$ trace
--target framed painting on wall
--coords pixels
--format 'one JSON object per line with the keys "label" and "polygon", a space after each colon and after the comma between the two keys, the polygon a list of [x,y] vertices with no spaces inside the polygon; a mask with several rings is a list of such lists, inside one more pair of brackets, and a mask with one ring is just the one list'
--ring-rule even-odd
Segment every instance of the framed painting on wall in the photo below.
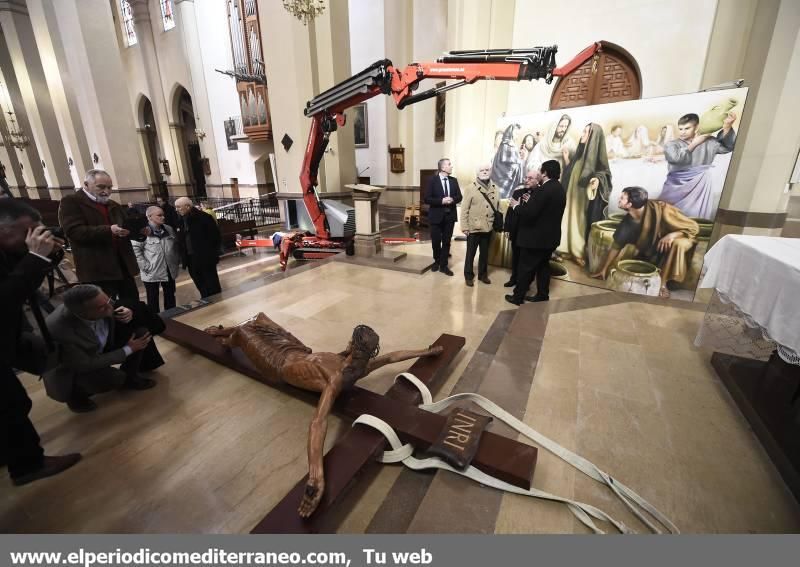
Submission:
{"label": "framed painting on wall", "polygon": [[354,144],[356,148],[365,148],[369,147],[368,128],[368,123],[367,108],[364,102],[353,107]]}

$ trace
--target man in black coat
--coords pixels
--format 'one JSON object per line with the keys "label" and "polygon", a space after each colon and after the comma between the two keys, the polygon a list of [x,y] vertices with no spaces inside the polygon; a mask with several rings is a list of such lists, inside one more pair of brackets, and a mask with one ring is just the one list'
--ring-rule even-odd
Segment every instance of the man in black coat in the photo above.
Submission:
{"label": "man in black coat", "polygon": [[449,176],[452,171],[452,165],[450,159],[444,158],[438,161],[438,174],[428,181],[424,194],[424,202],[430,206],[428,213],[428,222],[430,226],[433,257],[432,271],[438,271],[452,277],[453,273],[448,267],[451,240],[455,223],[457,219],[457,212],[456,205],[463,200],[457,178]]}
{"label": "man in black coat", "polygon": [[37,432],[28,416],[32,403],[24,387],[15,374],[14,367],[19,367],[22,361],[18,360],[24,318],[23,304],[34,296],[51,265],[48,255],[63,244],[42,226],[39,212],[17,199],[0,199],[0,321],[0,449],[0,460],[8,465],[8,471],[14,485],[21,485],[62,472],[80,460],[80,455],[45,456]]}
{"label": "man in black coat", "polygon": [[541,172],[536,170],[527,171],[524,184],[513,191],[509,200],[509,204],[504,221],[504,230],[508,235],[512,250],[512,271],[510,279],[504,285],[504,287],[512,287],[516,286],[517,280],[520,251],[519,247],[516,243],[516,239],[519,225],[518,218],[515,213],[516,209],[522,202],[523,198],[527,199],[531,192],[539,187],[541,179]]}
{"label": "man in black coat", "polygon": [[[518,218],[518,229],[516,242],[520,249],[519,272],[513,295],[505,295],[506,301],[519,306],[525,300],[537,302],[549,300],[549,290],[550,274],[549,261],[552,254],[561,242],[561,223],[566,204],[566,193],[558,180],[561,172],[560,164],[554,160],[548,160],[541,165],[542,185],[539,189],[534,190],[515,211]],[[535,274],[537,283],[537,292],[535,296],[525,296]]]}
{"label": "man in black coat", "polygon": [[181,249],[183,263],[188,269],[191,277],[200,293],[202,299],[222,292],[217,272],[221,242],[221,234],[214,218],[210,215],[196,209],[191,200],[185,197],[181,197],[175,201],[175,207],[182,219],[176,228]]}

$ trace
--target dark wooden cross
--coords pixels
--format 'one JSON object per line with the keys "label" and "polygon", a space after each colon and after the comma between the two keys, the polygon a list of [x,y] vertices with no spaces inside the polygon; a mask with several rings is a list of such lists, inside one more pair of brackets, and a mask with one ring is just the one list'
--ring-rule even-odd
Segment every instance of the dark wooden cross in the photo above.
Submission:
{"label": "dark wooden cross", "polygon": [[[314,533],[322,530],[325,517],[358,476],[388,445],[382,434],[369,427],[354,427],[347,431],[324,457],[324,465],[326,484],[323,498],[313,515],[305,520],[297,512],[307,481],[307,475],[254,527],[251,533]],[[416,406],[422,401],[419,391],[404,381],[398,381],[383,396],[356,386],[340,394],[334,409],[337,413],[353,419],[366,413],[382,419],[395,429],[402,441],[424,450],[434,443],[446,427],[447,417],[422,410]],[[480,438],[472,463],[476,468],[523,489],[530,489],[537,456],[537,448],[487,431]],[[211,336],[203,331],[169,318],[162,337],[249,377],[295,396],[315,400],[316,394],[286,385],[266,380],[239,349],[227,349]],[[443,333],[433,345],[445,348],[439,356],[418,359],[408,370],[432,390],[441,385],[447,368],[466,342],[463,338]]]}

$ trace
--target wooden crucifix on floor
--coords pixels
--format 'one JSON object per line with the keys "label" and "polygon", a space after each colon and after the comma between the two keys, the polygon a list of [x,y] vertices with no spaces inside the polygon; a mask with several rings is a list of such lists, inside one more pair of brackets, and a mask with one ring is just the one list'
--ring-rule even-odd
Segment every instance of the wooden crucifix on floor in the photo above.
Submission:
{"label": "wooden crucifix on floor", "polygon": [[[247,376],[292,394],[300,392],[284,382],[323,393],[314,418],[327,403],[330,392],[308,385],[304,378],[299,381],[276,376],[274,357],[292,349],[304,355],[325,358],[349,356],[357,337],[356,332],[347,349],[338,355],[323,352],[315,355],[290,333],[261,314],[239,327],[213,328],[202,331],[175,320],[167,320],[163,337]],[[251,533],[310,533],[320,531],[325,517],[355,479],[384,449],[386,442],[383,436],[374,430],[362,426],[350,429],[324,457],[324,492],[315,499],[310,517],[300,517],[315,494],[313,477],[305,476],[254,529]],[[419,391],[403,382],[396,382],[384,396],[350,384],[332,394],[336,399],[333,409],[338,413],[354,419],[364,414],[370,414],[387,422],[403,440],[421,449],[427,449],[448,429],[448,418],[416,408],[421,400]],[[524,489],[529,489],[537,455],[537,448],[488,432],[476,432],[471,464],[487,473]],[[465,338],[444,334],[426,351],[402,351],[372,358],[372,367],[420,356],[409,370],[432,390],[440,385],[447,369],[465,343]],[[359,376],[349,377],[353,381],[371,371],[366,362]],[[313,451],[309,450],[310,474],[314,474]],[[313,423],[309,435],[316,435]],[[269,347],[264,348],[265,340],[271,341]],[[277,341],[279,349],[272,348]]]}

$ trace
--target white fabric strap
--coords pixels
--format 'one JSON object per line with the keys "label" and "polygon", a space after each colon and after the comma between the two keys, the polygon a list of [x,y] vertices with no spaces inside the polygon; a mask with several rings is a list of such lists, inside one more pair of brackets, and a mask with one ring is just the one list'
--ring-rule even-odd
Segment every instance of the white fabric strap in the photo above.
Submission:
{"label": "white fabric strap", "polygon": [[[434,413],[439,413],[461,400],[475,403],[486,411],[590,477],[607,485],[634,514],[654,533],[664,533],[644,513],[648,514],[671,533],[676,534],[680,531],[665,515],[632,490],[600,469],[588,460],[572,452],[536,431],[483,396],[467,393],[454,395],[435,403],[428,388],[412,374],[406,372],[398,375],[395,380],[402,378],[416,386],[422,395],[423,403],[418,407]],[[416,459],[410,456],[414,447],[402,448],[398,438],[396,443],[389,437],[393,450],[388,458],[395,458],[394,462],[401,461],[411,468],[442,468],[473,479],[483,484],[511,492],[566,503],[575,516],[596,533],[601,533],[588,516],[609,521],[623,533],[633,533],[630,529],[620,522],[614,520],[603,512],[587,504],[577,502],[534,489],[526,491],[494,478],[471,466],[464,472],[459,471],[438,458]],[[355,422],[373,425],[373,416],[361,416],[369,419]]]}

